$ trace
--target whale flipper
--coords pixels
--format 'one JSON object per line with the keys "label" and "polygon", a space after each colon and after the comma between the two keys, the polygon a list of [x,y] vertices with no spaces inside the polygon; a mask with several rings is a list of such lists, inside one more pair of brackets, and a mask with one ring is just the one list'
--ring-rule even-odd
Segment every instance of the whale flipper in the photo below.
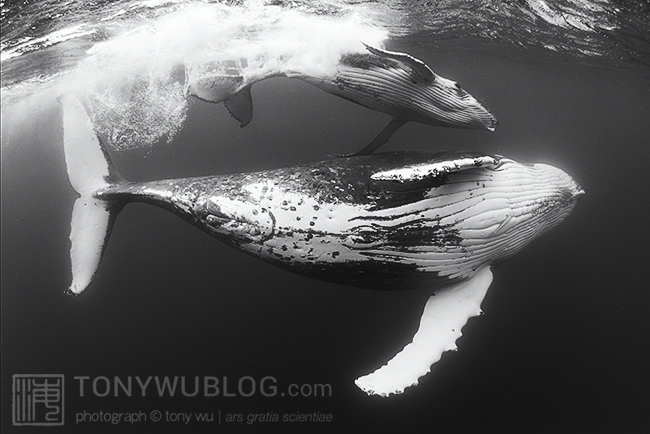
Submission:
{"label": "whale flipper", "polygon": [[224,104],[232,116],[239,121],[242,128],[249,124],[253,116],[253,103],[251,93],[251,89],[252,85],[248,85],[236,93],[225,100]]}
{"label": "whale flipper", "polygon": [[370,395],[375,394],[386,397],[392,394],[402,393],[406,387],[417,385],[419,378],[429,372],[431,365],[437,362],[445,351],[456,350],[456,340],[462,335],[461,329],[471,317],[479,315],[481,311],[480,306],[492,281],[493,276],[490,267],[485,267],[470,279],[447,287],[438,291],[430,298],[425,307],[418,330],[409,344],[386,364],[372,373],[359,378],[355,382],[358,387]]}
{"label": "whale flipper", "polygon": [[412,69],[420,78],[426,82],[431,82],[435,80],[436,75],[426,63],[406,53],[395,52],[381,49],[363,43],[367,50],[378,56],[392,59],[402,63]]}
{"label": "whale flipper", "polygon": [[404,166],[396,169],[377,172],[371,175],[371,179],[378,181],[390,181],[400,183],[416,182],[429,180],[430,181],[452,172],[458,172],[472,168],[483,167],[493,169],[499,165],[501,160],[501,156],[494,156],[478,154],[459,154],[458,156],[440,161],[429,162],[422,164]]}
{"label": "whale flipper", "polygon": [[389,123],[370,143],[360,150],[354,153],[346,154],[328,154],[337,157],[350,157],[364,155],[368,155],[372,153],[388,142],[398,129],[407,123],[407,121],[401,119],[393,118]]}
{"label": "whale flipper", "polygon": [[69,290],[75,294],[81,293],[93,279],[98,267],[115,217],[121,208],[121,203],[104,201],[94,196],[96,191],[124,181],[114,169],[99,138],[95,133],[90,119],[80,101],[72,96],[62,96],[59,101],[63,107],[63,121],[65,160],[70,183],[79,196],[74,205],[70,232],[71,248],[72,282]]}

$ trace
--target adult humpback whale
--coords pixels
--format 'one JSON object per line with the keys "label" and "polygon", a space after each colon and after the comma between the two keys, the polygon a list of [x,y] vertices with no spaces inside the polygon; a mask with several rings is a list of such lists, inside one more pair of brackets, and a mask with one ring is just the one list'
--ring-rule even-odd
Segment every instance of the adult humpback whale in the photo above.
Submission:
{"label": "adult humpback whale", "polygon": [[371,143],[353,155],[369,154],[385,144],[397,130],[407,122],[412,121],[437,126],[471,129],[487,129],[493,131],[497,125],[495,117],[472,96],[455,82],[435,74],[424,62],[407,54],[387,51],[364,44],[369,53],[351,53],[343,56],[330,75],[315,76],[296,71],[279,73],[273,69],[250,68],[244,60],[236,62],[230,61],[207,65],[197,68],[188,68],[186,76],[186,92],[200,99],[215,103],[223,102],[231,114],[240,121],[242,128],[251,121],[253,114],[251,88],[254,83],[275,76],[284,76],[301,79],[325,91],[361,105],[367,108],[388,114],[393,118]]}
{"label": "adult humpback whale", "polygon": [[97,270],[115,217],[127,202],[142,201],[166,209],[218,239],[249,254],[299,274],[350,285],[380,289],[426,287],[435,292],[427,304],[414,340],[382,368],[357,380],[357,385],[369,394],[390,395],[416,383],[446,351],[452,349],[466,320],[480,312],[480,305],[492,280],[492,266],[510,257],[542,233],[560,223],[570,213],[583,190],[563,171],[545,164],[523,165],[505,158],[481,154],[397,152],[337,159],[294,167],[251,173],[128,183],[115,171],[79,99],[62,97],[65,157],[70,183],[79,196],[72,213],[71,246],[72,282],[69,290],[78,295],[90,284]]}

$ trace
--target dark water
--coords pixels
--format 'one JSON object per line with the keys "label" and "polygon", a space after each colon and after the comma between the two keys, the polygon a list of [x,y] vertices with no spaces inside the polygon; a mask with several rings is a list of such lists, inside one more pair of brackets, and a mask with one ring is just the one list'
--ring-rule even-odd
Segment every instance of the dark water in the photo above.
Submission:
{"label": "dark water", "polygon": [[[495,270],[495,279],[482,306],[485,314],[466,325],[456,353],[446,354],[418,386],[390,399],[370,398],[356,388],[352,380],[376,368],[408,342],[416,328],[428,291],[386,292],[360,290],[306,279],[280,270],[227,247],[165,211],[142,204],[131,204],[120,214],[95,281],[85,294],[72,298],[63,293],[69,282],[69,219],[75,196],[67,181],[62,150],[61,112],[51,95],[71,82],[95,92],[88,83],[50,75],[77,68],[84,51],[72,51],[72,59],[50,63],[52,52],[12,70],[23,55],[3,61],[2,152],[2,432],[348,432],[352,430],[383,432],[645,432],[650,426],[650,375],[648,274],[650,157],[650,80],[647,73],[648,47],[636,25],[648,20],[644,3],[583,3],[621,10],[598,15],[621,26],[607,37],[575,42],[580,31],[531,18],[522,47],[505,37],[500,44],[478,35],[460,38],[469,29],[459,22],[455,37],[430,14],[411,20],[414,12],[397,2],[384,2],[402,24],[382,22],[393,34],[388,45],[426,61],[437,73],[460,82],[502,121],[495,133],[453,130],[408,123],[389,143],[385,150],[412,149],[478,150],[502,154],[521,162],[545,162],[562,168],[581,184],[587,193],[567,220]],[[300,81],[277,78],[254,85],[255,118],[242,130],[222,106],[190,101],[177,133],[167,142],[166,137],[111,153],[116,166],[127,179],[142,180],[259,170],[321,160],[327,152],[349,152],[364,144],[388,121],[387,117],[326,94]],[[227,377],[233,392],[240,377],[275,377],[279,388],[292,384],[331,384],[332,396],[303,398],[252,396],[218,397],[94,396],[89,384],[81,397],[75,376],[119,378],[154,376]],[[66,374],[65,427],[12,427],[12,375],[33,373]],[[151,411],[221,413],[222,423],[74,423],[78,413]],[[331,423],[245,423],[247,415],[269,412],[280,415],[317,412],[333,415]],[[570,49],[551,50],[537,43],[547,34],[559,39],[563,28],[567,48],[589,43],[604,50],[600,55],[572,55]],[[527,2],[510,2],[498,7],[496,32],[518,23],[501,9],[526,16]],[[28,29],[3,21],[4,48]],[[147,8],[127,18],[140,22],[162,16],[165,9]],[[311,15],[333,13],[325,3],[303,3]],[[150,104],[166,100],[171,87],[146,94]],[[441,2],[444,13],[470,7],[468,2]],[[107,125],[121,115],[107,110],[96,116]],[[243,414],[243,423],[225,423],[227,414]],[[548,3],[557,9],[568,10],[580,2]],[[42,68],[40,81],[31,81],[30,66]],[[153,136],[165,129],[142,120]],[[497,3],[482,3],[472,11],[493,10]],[[115,101],[123,103],[134,96],[124,90]],[[123,116],[135,123],[137,109]],[[422,4],[419,10],[432,12],[433,4]],[[75,40],[85,50],[93,41]],[[84,4],[77,12],[81,16],[92,7]],[[161,113],[176,114],[175,108],[161,108]],[[57,17],[40,25],[53,26]],[[483,29],[476,16],[474,29]]]}

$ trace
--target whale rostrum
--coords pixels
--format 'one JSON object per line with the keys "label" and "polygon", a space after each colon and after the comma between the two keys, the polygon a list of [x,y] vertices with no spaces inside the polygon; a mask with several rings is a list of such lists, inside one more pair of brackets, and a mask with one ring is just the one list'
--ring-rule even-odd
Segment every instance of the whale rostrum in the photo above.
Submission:
{"label": "whale rostrum", "polygon": [[271,70],[253,68],[245,61],[225,61],[187,68],[186,77],[186,93],[208,102],[218,103],[223,102],[233,117],[239,120],[242,127],[247,125],[253,117],[253,107],[251,88],[254,83],[271,77],[282,76],[300,79],[330,93],[370,109],[390,115],[393,119],[369,144],[351,156],[372,153],[386,143],[398,129],[408,122],[418,122],[435,126],[469,129],[485,129],[493,131],[498,123],[495,117],[475,98],[459,86],[456,82],[437,75],[422,61],[408,54],[384,50],[365,44],[368,53],[348,53],[342,56],[331,74],[311,75],[303,71],[285,71],[281,73]]}
{"label": "whale rostrum", "polygon": [[480,313],[480,305],[492,280],[492,267],[518,252],[536,237],[559,224],[570,214],[583,190],[564,171],[545,164],[524,165],[507,158],[476,153],[394,152],[335,159],[292,167],[248,173],[128,183],[115,170],[80,101],[70,95],[60,98],[63,108],[64,144],[67,169],[72,187],[79,195],[73,209],[71,235],[72,293],[79,294],[89,286],[96,273],[115,217],[127,202],[145,202],[166,209],[228,245],[287,270],[313,278],[346,285],[376,289],[427,288],[434,293],[426,307],[414,340],[386,365],[356,381],[359,387],[371,394],[387,395],[399,393],[425,375],[443,352],[453,348],[467,319]]}

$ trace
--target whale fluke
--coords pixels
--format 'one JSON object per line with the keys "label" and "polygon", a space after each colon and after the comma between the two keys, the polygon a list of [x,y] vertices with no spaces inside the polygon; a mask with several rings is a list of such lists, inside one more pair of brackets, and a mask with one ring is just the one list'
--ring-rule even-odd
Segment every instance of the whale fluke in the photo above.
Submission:
{"label": "whale fluke", "polygon": [[224,105],[232,116],[239,121],[242,128],[249,124],[253,116],[253,103],[251,93],[251,89],[252,85],[248,85],[224,101]]}
{"label": "whale fluke", "polygon": [[199,78],[193,77],[196,73],[190,69],[186,70],[187,80],[185,92],[188,94],[206,102],[217,103],[223,102],[241,90],[246,85],[243,85],[244,79],[242,76],[234,75],[211,75]]}
{"label": "whale fluke", "polygon": [[417,385],[419,378],[430,372],[431,366],[439,360],[444,352],[456,349],[456,340],[462,335],[461,330],[470,318],[481,313],[480,306],[494,277],[489,267],[485,267],[470,279],[437,291],[428,301],[421,318],[419,327],[411,342],[385,365],[375,371],[356,380],[355,384],[368,394],[386,396],[403,393],[406,387]]}
{"label": "whale fluke", "polygon": [[73,208],[70,237],[71,249],[72,282],[68,290],[75,295],[81,293],[93,279],[99,265],[115,216],[121,207],[118,203],[97,198],[95,192],[122,180],[119,174],[115,171],[105,150],[94,130],[90,119],[80,101],[71,95],[59,97],[59,101],[63,107],[63,121],[65,160],[69,179],[73,188],[80,196],[76,201]]}

